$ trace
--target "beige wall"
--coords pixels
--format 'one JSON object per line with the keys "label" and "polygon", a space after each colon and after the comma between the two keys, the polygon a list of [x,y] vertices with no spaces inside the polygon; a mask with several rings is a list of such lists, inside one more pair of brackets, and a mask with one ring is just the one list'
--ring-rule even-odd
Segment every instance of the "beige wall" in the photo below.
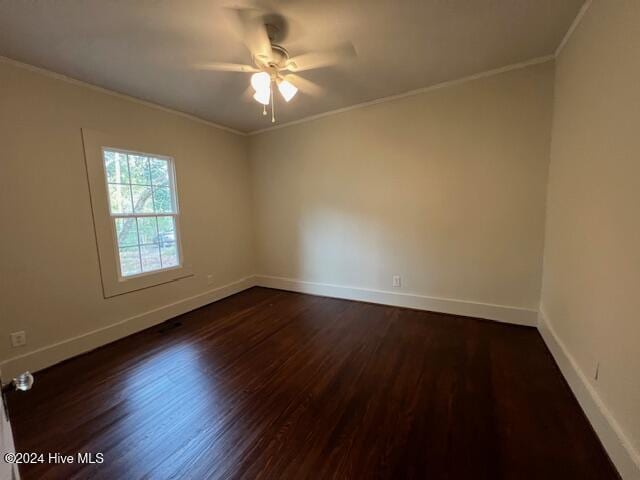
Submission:
{"label": "beige wall", "polygon": [[[0,362],[110,326],[256,273],[371,288],[390,289],[391,274],[403,275],[402,291],[535,309],[538,301],[542,242],[542,203],[547,166],[552,66],[547,63],[259,135],[250,139],[184,117],[61,80],[4,61],[0,63],[0,141],[2,146],[0,199],[2,274],[0,278]],[[176,150],[184,248],[195,271],[194,277],[109,299],[102,297],[101,285],[80,131],[81,127],[112,133],[135,131],[140,137],[157,139],[159,154],[165,144]],[[42,362],[23,361],[5,367],[10,374],[16,368],[37,368],[118,337],[156,321],[154,317],[56,349],[55,354],[37,354]],[[11,348],[9,332],[26,330],[28,346]],[[252,193],[258,213],[259,235],[252,235]],[[248,157],[249,146],[253,153],[253,186]],[[260,253],[260,267],[254,265],[254,249]]]}
{"label": "beige wall", "polygon": [[[253,273],[250,186],[246,138],[176,115],[0,62],[0,216],[2,227],[0,238],[1,275],[0,280],[0,361],[112,324],[234,281]],[[103,299],[81,136],[81,127],[114,133],[134,130],[147,138],[156,138],[159,146],[168,141],[180,154],[176,159],[180,205],[182,209],[182,243],[195,272],[193,277],[108,299]],[[25,330],[29,339],[26,347],[10,348],[9,332]],[[208,273],[213,275],[212,284],[207,284]]]}
{"label": "beige wall", "polygon": [[[553,63],[549,62],[516,70],[251,136],[250,145],[256,213],[256,242],[259,274],[364,288],[410,292],[422,295],[538,309],[544,231],[544,215],[552,107]],[[393,274],[402,275],[403,287],[392,290]]]}
{"label": "beige wall", "polygon": [[[557,60],[555,97],[542,299],[541,308],[552,327],[637,452],[640,448],[640,293],[640,105],[640,3],[636,0],[594,1]],[[600,366],[597,382],[594,378],[598,362]]]}
{"label": "beige wall", "polygon": [[[315,282],[537,309],[542,278],[541,308],[548,323],[637,453],[640,448],[640,334],[639,255],[640,126],[640,3],[634,0],[595,1],[557,59],[554,96],[554,64],[548,62],[255,135],[246,138],[176,115],[0,62],[0,273],[0,362],[110,325],[236,281],[253,273]],[[181,151],[177,174],[182,213],[183,243],[195,273],[194,277],[105,300],[102,293],[81,138],[80,127],[116,133],[133,130]],[[27,330],[28,346],[16,350],[9,346],[9,332]],[[402,275],[403,288],[392,290],[391,277]]]}

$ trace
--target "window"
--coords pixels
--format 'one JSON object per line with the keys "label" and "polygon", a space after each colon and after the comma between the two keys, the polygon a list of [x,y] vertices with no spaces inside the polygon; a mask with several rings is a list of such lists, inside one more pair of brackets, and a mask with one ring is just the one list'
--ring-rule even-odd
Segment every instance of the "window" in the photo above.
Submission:
{"label": "window", "polygon": [[179,216],[177,203],[173,160],[169,157],[145,154],[110,148],[102,148],[102,155],[106,181],[109,211],[116,249],[120,280],[164,270],[172,269],[181,266],[179,234]]}
{"label": "window", "polygon": [[[179,206],[177,173],[189,172],[188,154],[170,140],[144,129],[124,129],[117,132],[107,132],[82,128],[84,154],[98,258],[101,283],[104,299],[192,277],[194,272],[189,262],[190,242],[189,230],[182,230],[180,225],[188,224],[188,212],[182,212]],[[140,152],[157,152],[163,155]]]}

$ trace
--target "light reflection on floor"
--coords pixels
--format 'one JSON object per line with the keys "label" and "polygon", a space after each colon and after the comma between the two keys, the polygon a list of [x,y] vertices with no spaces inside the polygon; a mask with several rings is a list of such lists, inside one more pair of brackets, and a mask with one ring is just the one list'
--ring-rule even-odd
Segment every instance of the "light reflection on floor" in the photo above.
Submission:
{"label": "light reflection on floor", "polygon": [[[114,467],[121,467],[125,472],[133,468],[147,457],[152,455],[157,458],[159,453],[157,439],[163,439],[161,448],[169,461],[178,449],[188,448],[189,441],[200,436],[204,427],[213,434],[221,427],[220,423],[208,421],[205,425],[201,420],[206,417],[210,419],[219,411],[224,412],[227,403],[219,393],[220,382],[213,376],[205,373],[207,366],[203,361],[198,348],[188,342],[167,346],[142,359],[133,367],[127,370],[125,378],[121,378],[123,401],[115,407],[119,409],[118,429],[127,431],[126,440],[116,447],[121,454],[116,458],[109,459]],[[146,438],[154,438],[153,451],[145,451],[145,442]],[[175,445],[173,439],[177,437],[178,432],[182,445]],[[193,433],[184,435],[192,429]],[[172,401],[168,402],[169,395]]]}

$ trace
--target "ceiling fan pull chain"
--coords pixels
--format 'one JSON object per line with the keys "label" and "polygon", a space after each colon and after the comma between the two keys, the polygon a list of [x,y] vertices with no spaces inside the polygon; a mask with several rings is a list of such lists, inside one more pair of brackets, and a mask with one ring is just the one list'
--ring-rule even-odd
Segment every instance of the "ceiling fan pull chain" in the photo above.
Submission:
{"label": "ceiling fan pull chain", "polygon": [[270,90],[271,100],[271,104],[272,120],[271,118],[272,123],[275,123],[275,105],[273,92],[273,88],[271,86]]}

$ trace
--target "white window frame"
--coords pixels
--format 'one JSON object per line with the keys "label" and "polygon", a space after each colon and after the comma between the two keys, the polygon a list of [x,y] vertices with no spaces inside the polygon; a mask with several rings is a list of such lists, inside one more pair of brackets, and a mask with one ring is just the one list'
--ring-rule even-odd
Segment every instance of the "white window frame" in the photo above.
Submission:
{"label": "white window frame", "polygon": [[[181,211],[178,185],[179,179],[175,172],[179,169],[180,152],[166,139],[160,138],[151,132],[132,132],[116,134],[95,131],[83,128],[82,133],[90,195],[103,295],[106,298],[171,282],[193,276],[188,260],[188,246],[185,242],[183,227],[184,223],[183,212]],[[112,214],[110,208],[108,183],[104,160],[104,150],[169,160],[169,173],[175,207],[175,213],[131,214]],[[115,223],[117,217],[174,216],[174,221],[179,265],[128,276],[122,276]]]}
{"label": "white window frame", "polygon": [[[127,155],[127,160],[129,171],[131,170],[128,158],[129,155],[136,155],[164,160],[168,161],[169,188],[172,193],[173,212],[169,213],[165,212],[159,213],[140,213],[120,214],[109,211],[111,218],[111,223],[114,248],[114,252],[118,265],[118,281],[121,282],[144,276],[152,275],[159,272],[182,268],[182,252],[180,224],[180,216],[178,196],[174,159],[169,156],[153,153],[149,153],[106,146],[102,146],[103,169],[105,184],[105,188],[108,193],[109,184],[104,159],[104,155],[106,151],[119,153]],[[125,218],[136,219],[140,217],[156,217],[160,216],[173,216],[178,258],[178,265],[158,269],[133,275],[123,276],[122,272],[116,226],[116,219],[121,218]],[[142,257],[139,249],[140,261],[142,266]],[[136,224],[138,231],[138,241],[139,243],[139,228]],[[138,243],[139,247],[144,244]],[[131,183],[128,185],[135,185]]]}

